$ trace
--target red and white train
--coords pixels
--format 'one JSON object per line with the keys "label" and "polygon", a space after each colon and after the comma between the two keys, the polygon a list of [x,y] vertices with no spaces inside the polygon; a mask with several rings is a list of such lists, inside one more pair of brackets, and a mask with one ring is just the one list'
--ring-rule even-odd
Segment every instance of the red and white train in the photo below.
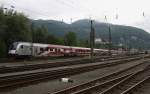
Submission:
{"label": "red and white train", "polygon": [[[9,55],[14,56],[33,56],[37,57],[48,56],[83,56],[90,55],[91,49],[89,48],[80,47],[68,46],[59,45],[47,44],[36,43],[24,42],[14,42],[10,48],[10,49],[8,53]],[[108,50],[104,49],[94,49],[94,53],[95,55],[98,54],[104,54],[108,52]]]}

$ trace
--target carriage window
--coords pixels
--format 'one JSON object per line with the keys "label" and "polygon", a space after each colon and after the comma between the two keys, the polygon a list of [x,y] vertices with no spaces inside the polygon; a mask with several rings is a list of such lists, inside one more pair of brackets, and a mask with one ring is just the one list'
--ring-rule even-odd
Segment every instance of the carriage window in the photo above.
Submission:
{"label": "carriage window", "polygon": [[50,51],[53,51],[52,47],[51,49],[50,47]]}
{"label": "carriage window", "polygon": [[43,51],[45,49],[41,48],[40,47],[40,51]]}

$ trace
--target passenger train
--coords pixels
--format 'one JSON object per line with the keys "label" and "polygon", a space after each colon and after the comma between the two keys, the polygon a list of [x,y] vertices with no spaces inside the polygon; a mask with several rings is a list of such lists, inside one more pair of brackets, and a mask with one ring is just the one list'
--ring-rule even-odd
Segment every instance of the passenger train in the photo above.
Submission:
{"label": "passenger train", "polygon": [[[9,52],[7,53],[11,56],[25,56],[23,57],[32,56],[36,57],[51,56],[85,56],[90,55],[91,51],[91,49],[89,48],[80,47],[68,46],[61,45],[45,44],[38,43],[22,42],[14,42],[10,48]],[[105,49],[94,49],[94,55],[100,54],[98,55],[101,55],[105,54],[109,51]],[[113,52],[115,52],[114,50]]]}

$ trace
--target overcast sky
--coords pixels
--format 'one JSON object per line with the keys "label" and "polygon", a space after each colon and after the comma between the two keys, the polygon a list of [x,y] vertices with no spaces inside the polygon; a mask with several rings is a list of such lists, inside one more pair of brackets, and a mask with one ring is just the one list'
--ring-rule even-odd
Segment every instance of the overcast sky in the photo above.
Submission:
{"label": "overcast sky", "polygon": [[[0,0],[0,4],[5,7],[10,8],[10,6],[14,6],[15,8],[13,9],[22,12],[30,18],[35,19],[49,19],[60,20],[64,19],[62,20],[69,23],[71,22],[71,17],[73,21],[80,19],[87,18],[91,18],[100,21],[106,21],[104,20],[105,14],[107,17],[107,21],[112,23],[126,25],[137,26],[141,27],[146,30],[150,31],[149,25],[150,21],[150,1],[148,0]],[[116,14],[118,17],[118,19],[116,19]],[[144,11],[144,15],[143,17],[143,13]]]}

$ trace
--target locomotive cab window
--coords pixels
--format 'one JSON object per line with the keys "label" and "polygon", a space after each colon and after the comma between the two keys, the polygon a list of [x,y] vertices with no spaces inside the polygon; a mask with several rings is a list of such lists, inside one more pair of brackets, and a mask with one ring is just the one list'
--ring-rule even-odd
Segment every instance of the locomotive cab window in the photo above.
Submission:
{"label": "locomotive cab window", "polygon": [[18,44],[17,42],[16,42],[12,44],[9,49],[11,50],[15,50],[17,48]]}

